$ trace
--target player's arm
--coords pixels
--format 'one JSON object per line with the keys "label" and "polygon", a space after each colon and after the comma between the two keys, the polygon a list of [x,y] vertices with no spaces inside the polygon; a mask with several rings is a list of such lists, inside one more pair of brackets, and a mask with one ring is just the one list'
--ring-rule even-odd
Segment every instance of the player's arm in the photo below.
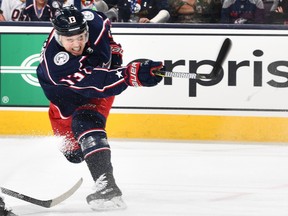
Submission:
{"label": "player's arm", "polygon": [[111,68],[114,69],[121,67],[123,62],[123,50],[121,44],[116,44],[118,43],[114,42],[113,37],[110,41],[111,53]]}
{"label": "player's arm", "polygon": [[[99,35],[92,39],[92,40],[96,47],[94,49],[102,50],[100,54],[99,52],[97,58],[98,60],[100,59],[101,64],[98,64],[98,66],[114,69],[122,66],[122,56],[123,52],[122,48],[120,44],[115,42],[111,33],[111,23],[109,19],[103,13],[99,12],[94,12],[95,14],[95,20],[98,19],[98,21],[89,22],[92,27],[90,27],[90,35],[92,31],[94,35]],[[101,27],[99,23],[103,23]],[[95,66],[97,65],[93,64],[91,64]]]}
{"label": "player's arm", "polygon": [[85,74],[80,72],[76,73],[72,76],[67,77],[60,80],[62,84],[68,85],[70,89],[88,97],[106,97],[120,94],[129,86],[137,87],[144,86],[149,87],[157,85],[162,79],[163,77],[155,76],[153,72],[155,70],[161,70],[163,66],[162,62],[156,62],[149,60],[142,63],[138,62],[134,62],[125,67],[121,67],[117,69],[110,70],[102,68],[95,68],[90,72],[86,67]]}
{"label": "player's arm", "polygon": [[113,36],[111,32],[111,23],[109,19],[107,18],[105,14],[101,13],[98,12],[98,15],[101,16],[104,21],[103,22],[105,31],[101,38],[101,43],[104,44],[109,44],[109,48],[111,49],[102,49],[102,51],[110,52],[105,54],[106,56],[108,55],[110,56],[111,55],[110,63],[110,67],[111,69],[115,69],[121,67],[123,62],[122,57],[123,59],[123,50],[121,44],[115,42]]}
{"label": "player's arm", "polygon": [[121,44],[115,42],[110,29],[111,29],[111,24],[112,23],[108,22],[106,31],[107,37],[108,38],[111,50],[111,68],[113,69],[121,67],[123,62],[123,50]]}

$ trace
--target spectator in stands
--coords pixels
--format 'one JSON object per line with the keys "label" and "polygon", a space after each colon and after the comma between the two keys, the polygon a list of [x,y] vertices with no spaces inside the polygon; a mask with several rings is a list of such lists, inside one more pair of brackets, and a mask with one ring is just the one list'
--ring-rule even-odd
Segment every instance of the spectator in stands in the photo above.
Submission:
{"label": "spectator in stands", "polygon": [[[102,12],[104,12],[108,11],[108,7],[106,3],[102,0],[65,0],[58,0],[58,3],[60,3],[62,7],[66,7],[72,5],[79,9],[90,9]],[[52,4],[54,0],[48,0],[48,3],[51,7],[53,11],[53,15],[54,14],[56,9],[52,6]]]}
{"label": "spectator in stands", "polygon": [[[108,5],[102,0],[48,0],[48,4],[49,4],[52,10],[53,16],[56,12],[57,10],[58,9],[53,6],[53,1],[57,1],[61,6],[61,7],[65,7],[73,5],[78,9],[91,9],[97,11],[99,11],[105,13],[108,11]],[[110,18],[108,15],[110,14],[106,14],[107,17]]]}
{"label": "spectator in stands", "polygon": [[31,2],[28,0],[27,0],[25,9],[23,10],[21,15],[19,19],[19,21],[50,21],[53,16],[53,13],[51,8],[47,0],[33,0],[33,2]]}
{"label": "spectator in stands", "polygon": [[[77,6],[78,5],[74,4],[74,0],[58,0],[62,5],[64,7],[69,6],[73,4],[74,5],[77,7]],[[80,3],[78,0],[79,4],[80,6]]]}
{"label": "spectator in stands", "polygon": [[168,0],[171,15],[170,22],[177,23],[216,23],[220,21],[221,15],[221,9],[222,7],[221,0]]}
{"label": "spectator in stands", "polygon": [[3,11],[1,9],[2,0],[0,0],[0,21],[5,21],[5,19],[3,15]]}
{"label": "spectator in stands", "polygon": [[221,13],[221,22],[224,23],[246,24],[258,24],[265,23],[265,12],[264,5],[262,0],[224,0]]}
{"label": "spectator in stands", "polygon": [[3,12],[0,8],[0,21],[5,21],[5,19],[3,15]]}
{"label": "spectator in stands", "polygon": [[86,8],[102,12],[104,12],[108,11],[108,7],[106,3],[102,0],[81,0],[81,9],[88,9]]}
{"label": "spectator in stands", "polygon": [[168,21],[170,17],[169,8],[167,0],[111,0],[105,0],[105,1],[108,5],[110,9],[110,12],[113,8],[116,13],[118,13],[118,18],[116,21],[120,22],[124,22],[147,23],[163,23],[168,22]]}
{"label": "spectator in stands", "polygon": [[3,18],[6,19],[1,21],[18,21],[20,17],[22,10],[25,8],[26,4],[26,0],[2,0],[1,9],[3,12]]}
{"label": "spectator in stands", "polygon": [[96,10],[97,12],[96,3],[94,0],[81,0],[81,9],[89,9]]}
{"label": "spectator in stands", "polygon": [[269,15],[267,17],[267,22],[271,24],[283,24],[287,25],[288,23],[288,0],[274,0],[272,7],[271,7]]}

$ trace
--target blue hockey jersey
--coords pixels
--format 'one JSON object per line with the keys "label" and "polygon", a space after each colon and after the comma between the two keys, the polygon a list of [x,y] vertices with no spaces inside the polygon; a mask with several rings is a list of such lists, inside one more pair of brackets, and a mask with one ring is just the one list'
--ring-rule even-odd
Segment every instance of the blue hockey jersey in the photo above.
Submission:
{"label": "blue hockey jersey", "polygon": [[89,39],[81,56],[75,56],[67,52],[55,39],[55,30],[52,30],[43,47],[40,63],[37,69],[37,75],[41,86],[46,96],[52,103],[58,107],[64,117],[70,116],[78,107],[88,103],[91,98],[103,98],[119,94],[127,88],[123,75],[127,67],[122,67],[115,69],[109,69],[111,60],[111,45],[115,44],[114,40],[110,33],[110,29],[111,25],[109,19],[105,17],[102,13],[96,12],[88,9],[82,11],[89,27]]}

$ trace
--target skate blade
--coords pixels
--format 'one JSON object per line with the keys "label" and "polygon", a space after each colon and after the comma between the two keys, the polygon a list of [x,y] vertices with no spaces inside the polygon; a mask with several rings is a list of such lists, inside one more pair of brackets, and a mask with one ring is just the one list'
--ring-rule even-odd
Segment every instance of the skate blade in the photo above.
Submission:
{"label": "skate blade", "polygon": [[92,210],[97,211],[104,211],[119,210],[126,209],[127,207],[127,206],[123,200],[121,196],[117,196],[119,197],[115,197],[110,200],[101,199],[95,200],[90,201],[89,204],[90,205]]}

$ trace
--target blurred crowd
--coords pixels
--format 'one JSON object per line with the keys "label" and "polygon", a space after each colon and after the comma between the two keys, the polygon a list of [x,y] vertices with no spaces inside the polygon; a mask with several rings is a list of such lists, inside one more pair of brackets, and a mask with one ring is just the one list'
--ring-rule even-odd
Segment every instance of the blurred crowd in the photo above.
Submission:
{"label": "blurred crowd", "polygon": [[[288,24],[288,0],[57,0],[63,6],[67,6],[73,4],[76,8],[81,9],[88,8],[102,12],[113,22],[148,23],[222,23],[245,24]],[[0,21],[50,21],[57,10],[55,0],[0,0]]]}

